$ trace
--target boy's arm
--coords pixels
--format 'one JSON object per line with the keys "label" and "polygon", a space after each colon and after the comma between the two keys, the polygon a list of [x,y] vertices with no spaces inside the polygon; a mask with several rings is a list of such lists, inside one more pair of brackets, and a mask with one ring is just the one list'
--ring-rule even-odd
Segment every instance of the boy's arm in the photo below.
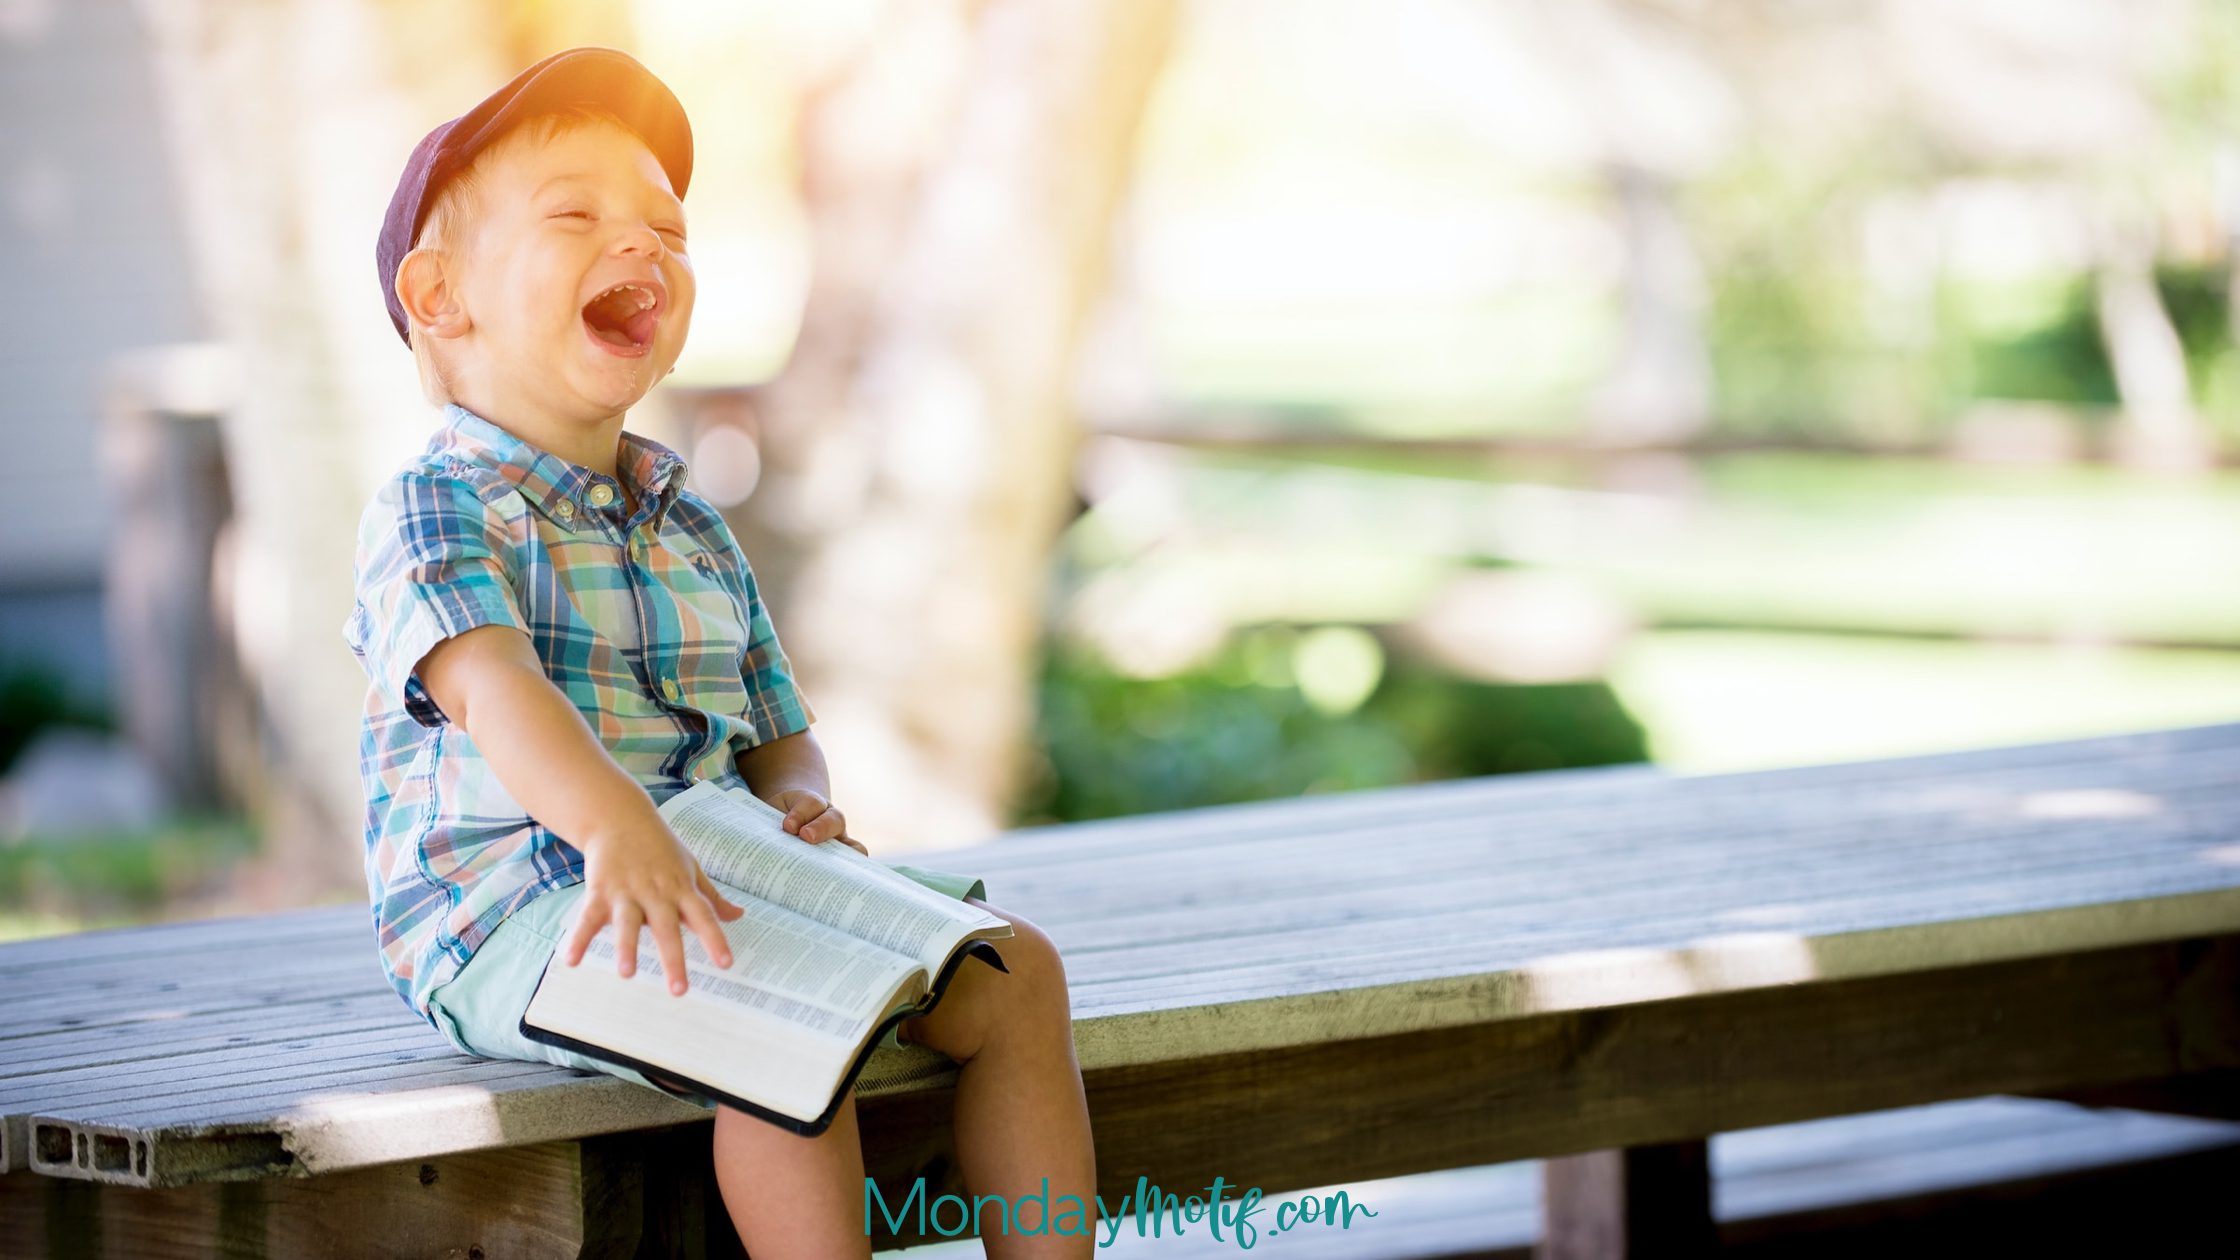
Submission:
{"label": "boy's arm", "polygon": [[548,678],[529,638],[517,628],[491,623],[442,640],[422,658],[417,671],[423,687],[448,719],[468,733],[500,782],[528,814],[585,853],[586,893],[574,930],[562,948],[567,964],[576,966],[591,938],[611,919],[618,926],[619,975],[634,973],[639,927],[649,927],[673,994],[684,993],[686,972],[680,922],[689,923],[719,967],[730,967],[731,957],[718,921],[736,920],[745,910],[724,898],[667,825],[644,788],[607,753],[573,704]]}
{"label": "boy's arm", "polygon": [[845,817],[830,802],[831,791],[826,760],[812,731],[805,728],[790,735],[759,744],[736,755],[735,764],[751,792],[763,800],[786,811],[785,828],[813,844],[835,839],[869,856],[862,843],[846,835]]}

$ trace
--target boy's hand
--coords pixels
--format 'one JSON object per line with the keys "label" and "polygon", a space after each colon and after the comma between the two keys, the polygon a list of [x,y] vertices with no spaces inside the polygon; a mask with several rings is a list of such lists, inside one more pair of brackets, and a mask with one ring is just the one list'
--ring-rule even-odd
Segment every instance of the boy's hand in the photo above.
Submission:
{"label": "boy's hand", "polygon": [[807,789],[788,789],[777,794],[769,803],[787,812],[783,821],[784,829],[811,843],[821,843],[827,840],[837,840],[868,856],[868,850],[859,842],[845,835],[846,823],[843,815],[817,792]]}
{"label": "boy's hand", "polygon": [[624,979],[634,975],[639,927],[649,927],[673,996],[686,991],[686,967],[680,923],[689,923],[718,967],[729,968],[733,959],[718,921],[735,921],[745,910],[724,897],[664,821],[655,815],[651,823],[595,837],[584,844],[586,889],[574,928],[563,946],[566,964],[576,966],[591,939],[610,921],[617,926],[619,973]]}

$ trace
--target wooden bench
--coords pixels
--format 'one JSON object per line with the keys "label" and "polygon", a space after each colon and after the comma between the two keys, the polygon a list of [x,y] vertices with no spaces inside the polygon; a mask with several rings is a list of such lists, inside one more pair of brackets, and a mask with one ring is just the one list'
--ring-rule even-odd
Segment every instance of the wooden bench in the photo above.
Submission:
{"label": "wooden bench", "polygon": [[[1114,1200],[1143,1177],[1180,1194],[1221,1177],[1268,1192],[1547,1156],[1545,1254],[1637,1254],[1704,1241],[1712,1225],[1704,1138],[1720,1132],[1991,1094],[2031,1093],[2230,1115],[2240,1054],[2240,723],[1867,762],[1691,778],[1639,765],[1478,779],[1018,831],[955,858],[987,879],[992,900],[1043,925],[1065,951],[1098,1144],[1101,1192]],[[689,1106],[597,1073],[461,1057],[404,1010],[376,970],[365,908],[353,906],[0,945],[0,1232],[28,1254],[73,1254],[87,1235],[129,1254],[667,1255],[733,1251],[706,1168],[708,1123]],[[947,1131],[955,1067],[929,1051],[880,1053],[858,1086],[868,1168],[883,1186],[960,1186]]]}

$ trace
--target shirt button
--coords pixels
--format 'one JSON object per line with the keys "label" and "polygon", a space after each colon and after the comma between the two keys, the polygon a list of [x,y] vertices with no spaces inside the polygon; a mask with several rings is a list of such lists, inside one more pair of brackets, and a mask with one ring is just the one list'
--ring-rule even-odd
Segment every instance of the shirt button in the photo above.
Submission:
{"label": "shirt button", "polygon": [[665,697],[672,702],[678,701],[681,693],[677,683],[673,678],[664,678],[661,684],[662,691]]}
{"label": "shirt button", "polygon": [[555,513],[563,520],[571,520],[575,513],[575,506],[572,500],[562,499],[554,506]]}
{"label": "shirt button", "polygon": [[590,504],[596,508],[606,508],[615,501],[615,491],[610,485],[603,483],[597,483],[589,491],[587,497]]}

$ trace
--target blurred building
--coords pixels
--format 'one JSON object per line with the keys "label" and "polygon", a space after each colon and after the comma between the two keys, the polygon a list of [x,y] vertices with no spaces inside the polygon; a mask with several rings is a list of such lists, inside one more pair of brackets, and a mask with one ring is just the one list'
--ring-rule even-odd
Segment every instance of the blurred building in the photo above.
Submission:
{"label": "blurred building", "polygon": [[0,5],[0,159],[0,285],[9,307],[0,365],[10,387],[0,402],[0,443],[12,472],[10,528],[0,532],[0,671],[34,666],[63,679],[83,701],[103,700],[112,686],[101,588],[114,498],[100,471],[100,427],[107,377],[119,352],[201,338],[207,328],[193,297],[185,226],[169,189],[161,115],[137,12],[119,1],[49,2]]}

